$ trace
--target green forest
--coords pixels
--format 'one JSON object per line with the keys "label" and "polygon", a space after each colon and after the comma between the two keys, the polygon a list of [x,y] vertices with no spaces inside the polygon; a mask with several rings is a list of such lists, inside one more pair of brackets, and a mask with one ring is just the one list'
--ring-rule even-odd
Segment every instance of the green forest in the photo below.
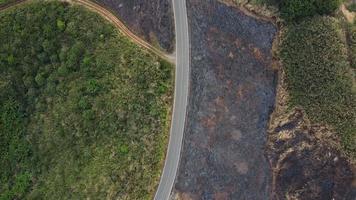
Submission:
{"label": "green forest", "polygon": [[57,2],[42,2],[38,1],[0,12],[0,164],[0,200],[23,199],[121,199],[140,200],[152,198],[161,170],[168,133],[173,82],[172,77],[173,69],[172,65],[138,47],[121,34],[99,16],[81,7]]}

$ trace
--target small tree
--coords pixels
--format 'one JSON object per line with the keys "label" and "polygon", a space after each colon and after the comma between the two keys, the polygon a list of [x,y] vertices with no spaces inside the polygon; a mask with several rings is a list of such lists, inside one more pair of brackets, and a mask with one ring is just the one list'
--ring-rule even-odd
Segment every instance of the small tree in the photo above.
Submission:
{"label": "small tree", "polygon": [[61,31],[63,31],[65,28],[65,22],[64,22],[60,19],[58,19],[57,22],[57,28]]}
{"label": "small tree", "polygon": [[44,75],[40,73],[36,75],[35,80],[38,85],[39,86],[43,86],[44,85],[46,80],[44,76],[42,76]]}

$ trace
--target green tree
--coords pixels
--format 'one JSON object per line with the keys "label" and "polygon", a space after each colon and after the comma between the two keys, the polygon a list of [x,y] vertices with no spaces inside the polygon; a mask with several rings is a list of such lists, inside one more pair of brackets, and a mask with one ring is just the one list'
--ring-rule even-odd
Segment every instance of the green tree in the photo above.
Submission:
{"label": "green tree", "polygon": [[299,20],[306,17],[310,17],[319,14],[319,15],[330,14],[334,12],[340,5],[341,1],[339,0],[283,0],[278,2],[282,18],[283,18],[288,21],[294,21]]}
{"label": "green tree", "polygon": [[46,80],[44,76],[42,76],[44,75],[40,73],[36,75],[35,80],[37,84],[37,85],[42,86],[44,85]]}
{"label": "green tree", "polygon": [[65,22],[64,22],[60,19],[58,19],[57,22],[57,26],[60,31],[63,31],[65,28]]}

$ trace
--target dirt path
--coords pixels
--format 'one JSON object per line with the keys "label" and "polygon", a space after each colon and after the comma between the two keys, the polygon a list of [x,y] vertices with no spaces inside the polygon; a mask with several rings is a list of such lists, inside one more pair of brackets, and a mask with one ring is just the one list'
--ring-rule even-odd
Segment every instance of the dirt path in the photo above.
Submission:
{"label": "dirt path", "polygon": [[112,13],[101,6],[89,0],[72,0],[67,2],[71,2],[75,4],[81,5],[99,14],[103,17],[109,21],[124,34],[129,37],[132,41],[141,46],[149,50],[164,59],[172,63],[175,63],[175,55],[173,54],[167,54],[158,49],[150,44],[146,42],[139,37],[134,34],[114,15]]}
{"label": "dirt path", "polygon": [[[74,4],[80,5],[85,7],[97,13],[113,24],[122,33],[128,37],[135,43],[144,48],[147,49],[162,58],[170,62],[171,63],[175,63],[175,54],[167,54],[158,49],[137,36],[133,33],[114,15],[109,11],[97,4],[88,0],[63,0],[65,1]],[[29,0],[19,0],[12,3],[7,4],[1,7],[0,6],[0,11],[2,11],[17,5],[23,4]]]}
{"label": "dirt path", "polygon": [[348,22],[353,23],[355,20],[355,14],[354,12],[350,12],[345,6],[346,5],[342,4],[341,8],[340,8],[344,16],[347,20]]}

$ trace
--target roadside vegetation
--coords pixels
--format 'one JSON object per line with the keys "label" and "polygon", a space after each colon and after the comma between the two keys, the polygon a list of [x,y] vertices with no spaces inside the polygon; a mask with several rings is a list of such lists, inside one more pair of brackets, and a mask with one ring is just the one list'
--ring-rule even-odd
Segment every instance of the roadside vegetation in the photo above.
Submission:
{"label": "roadside vegetation", "polygon": [[306,17],[311,17],[317,15],[327,15],[332,13],[340,6],[341,0],[276,0],[276,2],[280,10],[281,16],[284,19],[289,21],[293,21],[302,19]]}
{"label": "roadside vegetation", "polygon": [[172,86],[172,65],[142,50],[119,33],[99,16],[82,8],[58,2],[36,2],[0,13],[0,164],[0,200],[24,199],[151,199],[159,178],[167,137]]}
{"label": "roadside vegetation", "polygon": [[0,6],[2,6],[16,1],[17,0],[0,0]]}
{"label": "roadside vegetation", "polygon": [[349,51],[350,58],[351,64],[351,68],[352,66],[353,70],[356,70],[356,20],[353,24],[349,24],[348,27],[348,33]]}
{"label": "roadside vegetation", "polygon": [[349,11],[356,12],[356,3],[352,3],[348,5],[347,8]]}
{"label": "roadside vegetation", "polygon": [[[340,5],[343,0],[250,0],[254,4],[263,4],[277,7],[279,9],[280,17],[285,20],[289,22],[297,21],[307,17],[311,17],[317,15],[328,15],[333,13]],[[244,1],[242,0],[234,0],[237,1]]]}

